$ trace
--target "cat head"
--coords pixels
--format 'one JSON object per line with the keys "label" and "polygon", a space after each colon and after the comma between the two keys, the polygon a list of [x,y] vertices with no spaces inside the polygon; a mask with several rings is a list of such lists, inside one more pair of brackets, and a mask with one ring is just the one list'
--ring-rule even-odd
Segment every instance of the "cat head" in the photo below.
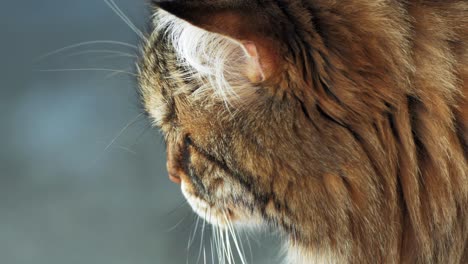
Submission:
{"label": "cat head", "polygon": [[[161,128],[167,144],[167,167],[171,180],[181,183],[183,193],[195,211],[210,222],[222,226],[229,224],[266,224],[280,227],[296,238],[310,242],[321,236],[319,244],[338,243],[332,233],[349,234],[347,222],[351,197],[371,213],[377,213],[384,205],[372,202],[384,194],[379,191],[379,183],[371,177],[381,167],[374,166],[372,158],[383,156],[379,148],[370,153],[361,145],[380,141],[376,126],[390,124],[385,112],[399,99],[399,90],[374,89],[381,84],[404,83],[405,60],[394,66],[400,48],[402,35],[392,31],[382,32],[365,27],[371,25],[392,28],[398,17],[359,16],[363,26],[348,26],[357,15],[379,7],[371,5],[358,8],[337,3],[332,8],[318,0],[314,6],[307,1],[249,1],[245,0],[205,1],[188,1],[154,1],[154,30],[148,39],[139,68],[142,100],[145,108],[155,125]],[[354,39],[374,36],[367,46],[357,45]],[[349,17],[337,16],[333,8],[342,10]],[[375,116],[380,116],[385,124],[375,123]],[[387,56],[383,51],[387,49],[398,50]]]}
{"label": "cat head", "polygon": [[[181,184],[183,193],[195,211],[213,224],[231,229],[232,225],[269,225],[286,233],[293,248],[290,252],[291,263],[325,262],[320,257],[340,263],[385,263],[395,261],[432,263],[431,250],[451,248],[447,238],[456,238],[460,233],[455,227],[455,219],[463,219],[466,197],[466,160],[460,142],[466,142],[463,132],[456,135],[454,117],[463,120],[463,110],[454,110],[455,98],[462,97],[456,90],[459,85],[451,67],[457,65],[450,52],[466,33],[458,25],[467,14],[454,2],[429,1],[343,0],[268,0],[154,0],[154,29],[148,38],[139,68],[140,93],[145,110],[164,134],[167,145],[167,167],[171,179]],[[435,14],[445,9],[430,9],[439,6],[454,6],[445,20]]]}

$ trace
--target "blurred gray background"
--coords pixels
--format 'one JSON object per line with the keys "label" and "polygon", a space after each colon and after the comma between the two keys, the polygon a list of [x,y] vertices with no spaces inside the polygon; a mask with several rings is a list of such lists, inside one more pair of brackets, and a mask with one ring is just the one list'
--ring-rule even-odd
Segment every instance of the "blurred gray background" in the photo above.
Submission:
{"label": "blurred gray background", "polygon": [[[203,263],[203,257],[198,261],[199,247],[204,244],[209,255],[210,237],[208,228],[201,244],[201,222],[196,228],[196,218],[184,200],[178,187],[167,179],[163,141],[157,130],[150,127],[149,123],[141,113],[136,92],[136,84],[133,74],[137,51],[131,45],[138,45],[138,36],[101,0],[67,0],[15,1],[2,1],[0,9],[0,100],[1,139],[0,158],[0,264],[119,263],[126,264],[161,263],[188,264]],[[246,258],[249,263],[279,263],[277,237],[266,232],[251,235],[251,251],[245,240]],[[116,0],[118,5],[142,31],[146,31],[149,17],[147,0]],[[71,45],[77,46],[37,59],[47,53]],[[97,43],[102,40],[123,42],[130,44]],[[121,70],[126,73],[115,74],[107,69]],[[207,263],[216,263],[208,258]]]}

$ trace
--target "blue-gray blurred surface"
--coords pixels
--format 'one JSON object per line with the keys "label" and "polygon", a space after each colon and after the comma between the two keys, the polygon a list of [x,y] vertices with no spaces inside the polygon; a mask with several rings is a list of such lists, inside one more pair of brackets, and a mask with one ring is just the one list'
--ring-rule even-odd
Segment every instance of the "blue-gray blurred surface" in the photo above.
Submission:
{"label": "blue-gray blurred surface", "polygon": [[[166,176],[164,146],[161,137],[141,113],[136,92],[136,83],[133,74],[137,50],[127,45],[113,44],[109,42],[84,44],[88,41],[109,40],[138,45],[138,36],[101,0],[43,0],[39,1],[3,1],[0,10],[0,118],[1,122],[0,175],[0,264],[48,264],[97,263],[101,264],[186,263],[203,263],[203,257],[198,261],[201,236],[201,222],[196,229],[196,218],[182,197],[178,186],[169,182]],[[276,237],[267,234],[255,235],[259,240],[251,240],[252,253],[246,248],[248,263],[278,263]],[[146,31],[149,17],[147,0],[117,0],[117,4],[142,31]],[[40,58],[49,52],[78,43],[82,45]],[[210,244],[208,233],[203,242],[208,252]],[[197,230],[191,247],[187,249],[193,230]],[[110,69],[123,71],[119,73],[106,71]]]}

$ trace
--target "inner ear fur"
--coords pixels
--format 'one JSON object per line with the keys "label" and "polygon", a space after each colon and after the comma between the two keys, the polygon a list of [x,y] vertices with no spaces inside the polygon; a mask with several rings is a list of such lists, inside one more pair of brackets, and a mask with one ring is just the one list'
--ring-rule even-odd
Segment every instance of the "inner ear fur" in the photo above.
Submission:
{"label": "inner ear fur", "polygon": [[265,12],[258,5],[256,1],[238,0],[229,0],[219,1],[207,0],[203,1],[189,0],[154,0],[153,3],[160,8],[188,22],[193,25],[208,31],[220,34],[230,38],[236,41],[243,46],[244,50],[250,59],[246,68],[247,71],[246,76],[253,82],[260,82],[272,78],[277,70],[279,61],[279,48],[275,29],[273,22]]}

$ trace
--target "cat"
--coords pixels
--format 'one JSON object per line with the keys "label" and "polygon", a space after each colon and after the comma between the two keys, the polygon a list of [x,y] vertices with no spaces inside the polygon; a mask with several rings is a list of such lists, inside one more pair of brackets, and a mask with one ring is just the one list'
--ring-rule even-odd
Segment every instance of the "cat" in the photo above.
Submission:
{"label": "cat", "polygon": [[468,135],[468,2],[461,0],[264,0],[152,0],[152,31],[148,36],[138,68],[141,99],[145,110],[155,125],[163,132],[167,146],[167,166],[170,179],[181,184],[182,192],[195,212],[211,223],[222,228],[259,225],[271,227],[285,234],[288,247],[287,263],[468,263]]}

